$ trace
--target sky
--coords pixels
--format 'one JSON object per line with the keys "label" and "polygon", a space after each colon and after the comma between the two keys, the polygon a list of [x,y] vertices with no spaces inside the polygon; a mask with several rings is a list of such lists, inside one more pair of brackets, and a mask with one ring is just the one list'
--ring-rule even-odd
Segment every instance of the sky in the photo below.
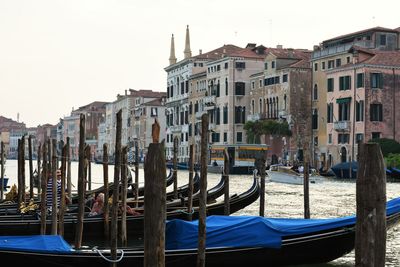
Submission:
{"label": "sky", "polygon": [[59,119],[69,115],[71,111],[94,101],[115,102],[117,94],[123,94],[128,89],[150,89],[154,91],[166,91],[166,73],[163,69],[169,65],[171,34],[175,35],[175,53],[178,61],[183,59],[186,26],[189,25],[192,56],[198,55],[200,48],[204,53],[230,43],[244,48],[248,42],[275,48],[278,44],[288,48],[300,48],[309,49],[325,40],[341,35],[378,26],[389,28],[400,27],[400,4],[399,0],[365,1],[307,1],[285,0],[277,1],[255,0],[251,1],[219,0],[150,0],[146,1],[126,0],[0,0],[0,115],[26,123],[28,128],[47,123],[56,124]]}

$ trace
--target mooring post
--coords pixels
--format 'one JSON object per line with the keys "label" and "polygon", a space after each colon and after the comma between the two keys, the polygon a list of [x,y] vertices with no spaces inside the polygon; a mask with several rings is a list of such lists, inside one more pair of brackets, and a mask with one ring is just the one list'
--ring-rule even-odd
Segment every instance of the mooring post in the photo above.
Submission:
{"label": "mooring post", "polygon": [[309,190],[309,161],[306,159],[304,163],[303,174],[303,182],[304,200],[304,217],[305,219],[309,219],[310,217],[310,209]]}
{"label": "mooring post", "polygon": [[261,180],[260,183],[260,208],[259,212],[260,216],[264,217],[265,213],[265,181],[266,169],[265,164],[266,166],[266,160],[265,155],[263,150],[262,153],[257,160],[256,168],[260,173]]}
{"label": "mooring post", "polygon": [[205,267],[206,249],[206,213],[207,191],[207,172],[208,140],[209,134],[208,130],[209,126],[209,121],[208,114],[203,114],[201,118],[201,154],[200,167],[201,165],[200,180],[200,185],[199,208],[198,231],[198,248],[197,267]]}
{"label": "mooring post", "polygon": [[51,234],[56,236],[57,232],[58,222],[57,223],[58,209],[58,201],[57,182],[58,184],[57,177],[57,143],[55,139],[52,139],[52,148],[53,152],[52,157],[52,173],[51,177],[52,181],[52,209],[51,213],[52,217],[52,223]]}
{"label": "mooring post", "polygon": [[193,199],[193,193],[194,187],[193,183],[194,169],[194,146],[192,143],[189,148],[189,182],[188,201],[187,211],[188,213],[188,220],[192,221],[192,217]]}
{"label": "mooring post", "polygon": [[24,204],[25,206],[26,200],[26,195],[25,190],[26,186],[25,185],[25,179],[26,175],[25,174],[25,136],[22,136],[21,141],[21,166],[20,164],[21,172],[21,200],[20,204]]}
{"label": "mooring post", "polygon": [[[110,234],[111,242],[110,240],[111,248],[111,255],[113,260],[117,260],[117,256],[118,222],[119,190],[120,182],[120,178],[121,156],[121,147],[122,125],[122,110],[119,110],[116,114],[116,129],[115,148],[115,152],[114,175],[114,184],[112,200],[111,221],[111,236]],[[113,263],[113,266],[116,266],[116,263]]]}
{"label": "mooring post", "polygon": [[90,180],[89,164],[90,156],[90,146],[87,144],[85,144],[84,153],[85,158],[84,162],[85,180],[85,193],[87,189],[88,190],[89,190],[91,181]]}
{"label": "mooring post", "polygon": [[41,166],[41,156],[42,152],[41,148],[41,144],[39,143],[38,147],[37,160],[37,192],[38,200],[41,201],[41,189],[42,183],[41,178],[43,174],[42,175]]}
{"label": "mooring post", "polygon": [[224,167],[223,172],[224,186],[224,215],[230,215],[230,208],[229,197],[230,199],[229,192],[229,165],[230,167],[229,160],[229,156],[227,150],[228,149],[224,149]]}
{"label": "mooring post", "polygon": [[153,143],[149,145],[147,154],[144,165],[145,185],[144,201],[145,205],[144,222],[144,266],[161,267],[165,267],[165,233],[166,211],[166,167],[164,147],[164,140],[160,143],[158,143],[160,126],[156,120],[152,128]]}
{"label": "mooring post", "polygon": [[135,199],[135,207],[138,207],[139,193],[139,150],[138,141],[135,141],[135,165],[134,163],[135,173],[134,193]]}
{"label": "mooring post", "polygon": [[385,267],[386,239],[386,177],[384,159],[379,144],[375,143],[359,144],[359,164],[357,173],[356,184],[357,218],[356,225],[355,248],[355,265],[362,267]]}
{"label": "mooring post", "polygon": [[127,245],[127,228],[126,223],[127,213],[126,209],[127,203],[127,191],[128,183],[127,170],[128,170],[127,153],[128,149],[125,145],[122,149],[121,160],[121,204],[122,208],[121,219],[121,244],[126,247]]}
{"label": "mooring post", "polygon": [[79,135],[80,133],[79,142],[79,152],[78,175],[78,215],[76,228],[75,239],[75,248],[80,248],[82,243],[83,229],[84,210],[85,200],[85,189],[84,162],[85,154],[84,156],[85,142],[85,115],[80,113],[80,130]]}
{"label": "mooring post", "polygon": [[105,142],[105,144],[103,144],[103,170],[104,190],[104,205],[103,209],[104,227],[104,236],[107,243],[109,242],[109,209],[109,200],[108,202],[109,196],[109,186],[108,165],[108,146]]}
{"label": "mooring post", "polygon": [[29,135],[28,140],[28,148],[29,164],[30,184],[30,189],[29,193],[30,199],[33,199],[34,195],[34,183],[33,178],[34,180],[33,173],[33,166],[32,149],[32,137],[33,136]]}
{"label": "mooring post", "polygon": [[177,175],[177,165],[178,147],[178,138],[176,135],[173,140],[173,171],[174,189],[174,198],[176,199],[178,198],[178,194],[177,190],[178,186]]}
{"label": "mooring post", "polygon": [[40,204],[41,214],[40,218],[41,224],[41,228],[40,232],[41,236],[46,234],[46,210],[47,206],[46,193],[47,185],[48,173],[47,152],[47,146],[45,141],[43,144],[43,152],[42,150],[43,156],[43,164],[41,184],[41,206]]}
{"label": "mooring post", "polygon": [[66,151],[67,145],[64,145],[62,149],[61,156],[61,193],[59,217],[59,221],[58,234],[62,236],[64,236],[64,218],[66,207],[66,194],[65,190],[66,186]]}
{"label": "mooring post", "polygon": [[5,185],[4,180],[4,166],[5,168],[4,159],[5,159],[4,154],[4,143],[5,142],[1,141],[0,155],[1,159],[0,158],[1,162],[0,170],[1,172],[0,177],[1,181],[0,198],[2,200],[3,200],[4,188]]}
{"label": "mooring post", "polygon": [[70,139],[68,136],[66,139],[67,150],[66,148],[67,166],[67,190],[69,199],[73,200],[72,199],[72,190],[71,173],[71,160],[70,143]]}

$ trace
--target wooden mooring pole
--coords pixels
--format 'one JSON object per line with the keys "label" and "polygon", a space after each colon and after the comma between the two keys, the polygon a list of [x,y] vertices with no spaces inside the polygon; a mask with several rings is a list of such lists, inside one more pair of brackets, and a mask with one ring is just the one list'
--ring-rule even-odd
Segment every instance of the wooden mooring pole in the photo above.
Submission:
{"label": "wooden mooring pole", "polygon": [[[121,157],[121,147],[122,125],[122,110],[119,110],[116,114],[116,125],[115,152],[114,175],[114,184],[112,200],[111,221],[111,233],[110,238],[111,238],[110,242],[111,246],[111,255],[113,260],[117,260],[117,254],[118,232],[118,213],[119,191],[120,179]],[[116,262],[111,265],[116,266]]]}
{"label": "wooden mooring pole", "polygon": [[104,205],[103,209],[104,223],[104,236],[107,243],[109,242],[109,228],[110,230],[109,223],[109,200],[108,202],[109,196],[109,185],[108,164],[108,146],[107,144],[103,144],[103,170],[104,190]]}
{"label": "wooden mooring pole", "polygon": [[52,151],[53,149],[52,158],[52,173],[51,177],[52,181],[52,209],[51,213],[52,217],[52,221],[51,234],[56,236],[57,232],[58,224],[57,220],[58,210],[58,205],[57,201],[58,197],[57,183],[57,143],[55,139],[52,139]]}
{"label": "wooden mooring pole", "polygon": [[72,199],[72,190],[71,173],[71,160],[70,143],[70,139],[68,136],[66,139],[66,144],[67,148],[66,149],[67,167],[67,190],[69,199],[73,200]]}
{"label": "wooden mooring pole", "polygon": [[42,150],[43,156],[43,164],[41,182],[41,203],[40,207],[41,213],[40,219],[41,223],[41,227],[40,234],[45,236],[46,232],[46,218],[47,214],[46,209],[47,209],[46,196],[47,182],[48,176],[48,172],[47,151],[47,144],[45,141],[43,144],[43,152]]}
{"label": "wooden mooring pole", "polygon": [[30,180],[29,195],[30,199],[33,199],[34,195],[34,183],[33,170],[33,166],[32,149],[32,137],[33,136],[29,135],[28,140],[28,147],[29,165],[29,171],[30,177],[29,175]]}
{"label": "wooden mooring pole", "polygon": [[5,158],[4,153],[4,143],[5,142],[1,141],[0,148],[0,156],[1,164],[0,168],[1,176],[0,175],[1,182],[0,195],[0,199],[3,200],[4,194],[4,185],[5,187],[4,180],[4,170],[5,166],[4,161]]}
{"label": "wooden mooring pole", "polygon": [[199,208],[198,231],[198,248],[197,267],[204,267],[206,260],[206,215],[207,193],[207,164],[209,132],[208,130],[209,126],[209,121],[208,114],[203,114],[201,118],[201,155],[200,164],[201,168],[200,175],[200,185]]}
{"label": "wooden mooring pole", "polygon": [[359,165],[357,173],[356,184],[357,217],[356,226],[355,249],[355,265],[359,267],[385,267],[386,239],[386,177],[384,160],[380,148],[379,144],[375,143],[359,144]]}
{"label": "wooden mooring pole", "polygon": [[309,161],[306,159],[304,163],[303,174],[303,181],[304,199],[304,217],[305,219],[309,219],[310,217],[310,208],[309,189]]}
{"label": "wooden mooring pole", "polygon": [[159,134],[159,125],[156,120],[152,128],[153,143],[149,145],[147,154],[144,165],[145,185],[144,201],[145,205],[144,222],[144,266],[149,267],[165,267],[165,232],[166,210],[166,168],[164,146],[164,141],[158,144]]}
{"label": "wooden mooring pole", "polygon": [[138,207],[139,201],[138,202],[139,198],[139,150],[138,141],[135,141],[135,165],[134,163],[135,175],[134,191],[135,199],[135,207]]}
{"label": "wooden mooring pole", "polygon": [[40,142],[38,146],[37,161],[37,192],[38,200],[41,201],[41,194],[42,178],[41,178],[43,174],[41,168],[41,158],[42,154],[41,146]]}
{"label": "wooden mooring pole", "polygon": [[259,170],[261,179],[260,184],[260,211],[259,209],[260,216],[264,217],[265,213],[265,185],[266,165],[266,160],[265,155],[263,152],[260,156],[258,163],[257,169]]}
{"label": "wooden mooring pole", "polygon": [[64,145],[62,149],[61,158],[61,199],[59,215],[59,221],[58,234],[62,236],[64,236],[64,217],[66,209],[66,194],[65,190],[66,186],[66,153],[67,145]]}
{"label": "wooden mooring pole", "polygon": [[128,179],[127,174],[128,168],[127,153],[128,149],[125,145],[122,149],[121,160],[121,204],[122,208],[121,219],[121,244],[126,247],[127,245],[127,226],[126,224],[127,212],[126,208],[127,204],[127,195]]}
{"label": "wooden mooring pole", "polygon": [[188,220],[191,221],[192,219],[193,198],[193,193],[194,187],[193,183],[194,169],[194,146],[192,143],[189,148],[189,182],[188,201],[187,211],[188,213]]}
{"label": "wooden mooring pole", "polygon": [[225,186],[224,189],[224,215],[230,215],[230,208],[229,197],[230,199],[229,192],[229,167],[230,165],[229,160],[229,156],[226,148],[224,151],[224,162],[223,177]]}
{"label": "wooden mooring pole", "polygon": [[83,230],[83,226],[85,198],[84,191],[85,193],[85,185],[84,166],[84,162],[85,154],[84,156],[85,142],[85,115],[80,113],[80,123],[79,152],[78,175],[78,213],[76,229],[75,236],[75,248],[80,248],[82,243]]}
{"label": "wooden mooring pole", "polygon": [[177,177],[177,166],[178,148],[178,138],[176,135],[173,140],[173,171],[174,189],[173,190],[174,194],[174,198],[176,199],[178,198],[178,194],[177,190],[178,186]]}

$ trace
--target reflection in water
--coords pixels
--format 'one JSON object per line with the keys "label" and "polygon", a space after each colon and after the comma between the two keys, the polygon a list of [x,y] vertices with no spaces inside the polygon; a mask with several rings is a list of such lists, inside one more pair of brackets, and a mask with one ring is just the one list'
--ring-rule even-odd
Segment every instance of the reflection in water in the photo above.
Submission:
{"label": "reflection in water", "polygon": [[[354,181],[343,181],[330,179],[320,184],[310,184],[310,212],[312,218],[331,218],[355,214],[356,208],[355,196],[356,185]],[[303,186],[274,183],[266,183],[265,210],[265,216],[283,218],[287,217],[294,218],[303,218]],[[387,241],[386,266],[396,267],[400,266],[400,225],[388,232]],[[230,175],[230,188],[231,194],[240,193],[248,189],[252,183],[252,179],[251,175]],[[335,266],[346,267],[354,266],[354,252],[353,252],[327,264],[319,265],[317,267],[331,267]],[[102,165],[92,164],[92,179],[93,183],[92,188],[101,187],[103,180],[103,174]],[[17,183],[16,177],[17,173],[17,162],[14,160],[7,160],[6,175],[10,178],[9,185]],[[387,185],[387,199],[389,200],[398,196],[400,191],[400,183],[389,182]],[[234,215],[258,215],[259,211],[259,203],[258,201],[238,212]],[[188,171],[178,170],[178,186],[185,185],[188,181]],[[218,183],[220,178],[219,174],[208,174],[208,188],[212,187]],[[72,163],[73,184],[77,185],[76,179],[78,165],[76,161]],[[113,181],[114,166],[109,166],[109,180]],[[140,183],[143,184],[144,176],[143,169],[140,169],[139,175]],[[166,191],[172,191],[174,186],[169,186]],[[26,160],[26,170],[29,170],[28,162]],[[27,182],[29,178],[29,171],[27,171]]]}

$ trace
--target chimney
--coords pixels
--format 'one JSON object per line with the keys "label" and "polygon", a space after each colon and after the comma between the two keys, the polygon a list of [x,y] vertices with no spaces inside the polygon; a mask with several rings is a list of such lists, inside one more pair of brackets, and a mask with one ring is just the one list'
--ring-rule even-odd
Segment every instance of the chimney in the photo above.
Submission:
{"label": "chimney", "polygon": [[283,49],[283,46],[281,45],[277,45],[276,48],[279,49]]}
{"label": "chimney", "polygon": [[199,49],[199,55],[203,54],[202,53],[202,49]]}
{"label": "chimney", "polygon": [[127,90],[125,90],[125,96],[127,96]]}
{"label": "chimney", "polygon": [[321,50],[320,49],[320,47],[318,45],[314,45],[313,47],[313,51]]}

